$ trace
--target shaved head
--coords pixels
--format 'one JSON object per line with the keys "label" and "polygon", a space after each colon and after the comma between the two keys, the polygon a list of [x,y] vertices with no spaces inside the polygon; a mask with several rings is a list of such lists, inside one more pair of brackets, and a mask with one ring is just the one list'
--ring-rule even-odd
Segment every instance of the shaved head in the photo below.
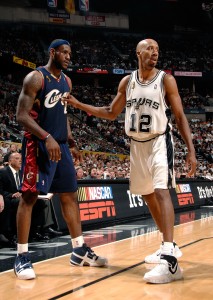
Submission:
{"label": "shaved head", "polygon": [[158,43],[154,40],[149,38],[147,39],[142,40],[137,44],[136,49],[136,53],[138,60],[139,68],[145,70],[149,70],[153,69],[156,65],[158,60],[159,52],[159,48]]}
{"label": "shaved head", "polygon": [[137,44],[136,51],[136,53],[140,52],[141,50],[145,48],[149,45],[155,44],[158,45],[158,44],[155,40],[151,39],[145,39],[141,41]]}

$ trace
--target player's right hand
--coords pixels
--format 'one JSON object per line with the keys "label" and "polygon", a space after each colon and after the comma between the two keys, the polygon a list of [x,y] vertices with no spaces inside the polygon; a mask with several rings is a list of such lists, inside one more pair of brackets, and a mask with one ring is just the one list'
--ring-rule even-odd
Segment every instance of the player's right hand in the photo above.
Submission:
{"label": "player's right hand", "polygon": [[74,107],[74,108],[78,108],[78,105],[79,101],[72,95],[68,93],[67,92],[66,96],[61,98],[62,103],[63,102],[67,102],[67,104],[68,104]]}
{"label": "player's right hand", "polygon": [[50,135],[46,141],[45,142],[46,147],[49,155],[49,159],[52,161],[59,162],[57,161],[61,160],[61,153],[59,144],[58,144],[54,138]]}

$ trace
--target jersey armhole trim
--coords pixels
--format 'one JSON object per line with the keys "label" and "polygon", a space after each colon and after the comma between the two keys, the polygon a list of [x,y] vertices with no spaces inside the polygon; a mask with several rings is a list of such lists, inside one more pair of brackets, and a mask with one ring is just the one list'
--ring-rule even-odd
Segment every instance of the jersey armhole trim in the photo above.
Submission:
{"label": "jersey armhole trim", "polygon": [[65,77],[67,83],[69,87],[71,93],[71,84],[69,80],[68,81],[68,76],[67,75],[63,73]]}
{"label": "jersey armhole trim", "polygon": [[44,87],[44,77],[43,73],[39,70],[36,70],[41,74],[42,78],[42,86],[41,88],[43,91]]}

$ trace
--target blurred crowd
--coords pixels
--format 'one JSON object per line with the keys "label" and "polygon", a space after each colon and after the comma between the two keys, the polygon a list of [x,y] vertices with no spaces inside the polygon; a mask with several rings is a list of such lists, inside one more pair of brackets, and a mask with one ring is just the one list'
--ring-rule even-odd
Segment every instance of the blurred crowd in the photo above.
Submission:
{"label": "blurred crowd", "polygon": [[[72,57],[70,67],[77,66],[89,66],[103,68],[111,67],[132,70],[136,68],[135,46],[139,40],[147,37],[147,32],[140,35],[130,34],[123,34],[104,32],[90,32],[90,35],[73,29],[69,30],[58,29],[57,36],[54,31],[34,29],[33,34],[22,26],[12,27],[7,30],[1,24],[0,29],[0,54],[15,55],[41,66],[45,60],[46,50],[51,40],[60,37],[71,41],[72,49]],[[123,118],[121,117],[114,121],[101,120],[73,108],[69,107],[68,112],[72,130],[79,148],[83,154],[83,162],[75,161],[76,171],[78,179],[92,178],[103,179],[109,179],[129,178],[129,155],[130,139],[125,135]],[[152,38],[156,39],[160,46],[160,56],[157,68],[185,71],[212,71],[213,67],[213,42],[212,37],[206,36],[195,39],[189,36],[177,35],[172,37],[165,34],[152,34]],[[23,135],[23,129],[16,121],[15,114],[18,96],[20,93],[23,76],[11,74],[9,70],[4,70],[0,75],[0,165],[4,166],[7,162],[5,158],[12,149],[20,150],[20,145]],[[212,136],[212,118],[206,119],[192,118],[190,122],[193,138],[196,148],[199,163],[196,177],[213,180],[213,170],[212,165],[213,161]],[[116,93],[115,88],[117,84],[109,86],[102,86],[97,82],[90,84],[85,80],[84,84],[74,84],[72,94],[85,103],[90,103],[97,106],[109,105]],[[179,91],[182,99],[184,109],[188,110],[193,109],[203,110],[207,107],[212,105],[213,89],[202,94],[198,93],[194,89],[187,87],[180,87]],[[185,165],[186,148],[174,123],[173,129],[175,144],[175,166],[177,178],[182,178],[187,176]]]}
{"label": "blurred crowd", "polygon": [[[69,119],[73,134],[80,150],[83,152],[83,162],[75,161],[76,171],[78,179],[96,179],[110,179],[129,178],[129,155],[130,139],[125,135],[124,126],[124,122],[123,118],[113,121],[102,120],[69,107]],[[23,128],[17,124],[15,114],[18,94],[20,93],[20,87],[15,87],[15,85],[5,84],[0,80],[0,85],[2,94],[6,91],[6,96],[0,99],[1,104],[0,113],[0,165],[3,167],[7,162],[8,153],[15,151],[20,151],[20,144],[23,134]],[[211,120],[207,121],[203,121],[199,119],[190,119],[190,125],[199,163],[196,176],[199,178],[213,179],[213,125]],[[87,86],[75,86],[72,94],[86,102],[92,99],[96,105],[106,105],[110,103],[113,97],[109,90],[104,88],[98,89]],[[177,178],[182,178],[187,176],[185,164],[186,149],[174,122],[173,127],[175,146],[175,166]],[[194,93],[187,91],[182,98],[184,106],[188,106],[191,102],[189,98],[197,99],[192,102],[193,106],[198,105],[203,101],[204,97],[200,96],[193,98]]]}
{"label": "blurred crowd", "polygon": [[34,27],[32,32],[27,26],[21,25],[17,26],[0,24],[0,52],[17,56],[41,66],[45,61],[45,57],[47,53],[47,48],[51,41],[59,36],[70,41],[72,46],[72,58],[70,66],[94,67],[104,69],[109,67],[120,68],[127,70],[134,70],[137,66],[137,60],[135,50],[138,41],[151,36],[152,38],[157,40],[160,46],[160,55],[158,63],[158,68],[166,70],[195,71],[212,71],[213,67],[213,40],[211,35],[195,33],[187,34],[174,34],[140,33],[142,34],[95,31],[91,29],[89,32],[85,30],[72,28],[57,28],[57,33],[53,30],[50,31],[48,28],[38,28]]}

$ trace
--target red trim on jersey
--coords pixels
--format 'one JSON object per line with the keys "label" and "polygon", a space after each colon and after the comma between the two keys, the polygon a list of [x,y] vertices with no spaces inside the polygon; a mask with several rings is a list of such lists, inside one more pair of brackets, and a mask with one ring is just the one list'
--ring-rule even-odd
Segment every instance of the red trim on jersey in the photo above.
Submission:
{"label": "red trim on jersey", "polygon": [[35,140],[28,140],[27,143],[26,149],[25,162],[23,175],[22,190],[24,192],[28,191],[33,192],[38,192],[36,188],[36,184],[38,180],[38,175],[37,156],[37,141]]}
{"label": "red trim on jersey", "polygon": [[71,92],[71,83],[69,79],[68,81],[68,77],[65,73],[64,76],[65,74],[65,78],[70,89]]}
{"label": "red trim on jersey", "polygon": [[36,70],[41,74],[42,78],[42,86],[41,88],[43,91],[44,87],[44,78],[43,74],[40,70]]}

